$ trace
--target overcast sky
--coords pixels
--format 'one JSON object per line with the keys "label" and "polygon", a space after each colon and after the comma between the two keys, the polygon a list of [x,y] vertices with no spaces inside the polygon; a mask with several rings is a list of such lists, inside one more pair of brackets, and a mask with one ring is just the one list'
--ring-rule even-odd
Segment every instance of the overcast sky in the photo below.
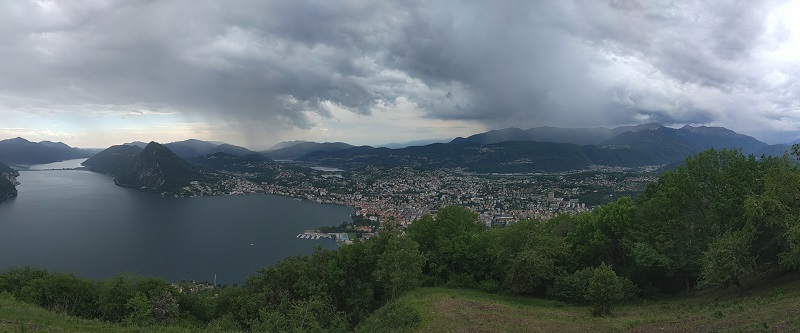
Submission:
{"label": "overcast sky", "polygon": [[62,141],[76,147],[102,147],[134,140],[168,142],[192,138],[223,141],[259,150],[282,140],[344,141],[358,145],[464,136],[497,128],[549,126],[572,127],[609,127],[656,121],[668,126],[693,125],[723,126],[770,143],[793,141],[800,135],[800,1],[636,1],[632,0],[538,1],[304,1],[102,0],[68,1],[0,0],[0,139],[20,136],[33,140]]}

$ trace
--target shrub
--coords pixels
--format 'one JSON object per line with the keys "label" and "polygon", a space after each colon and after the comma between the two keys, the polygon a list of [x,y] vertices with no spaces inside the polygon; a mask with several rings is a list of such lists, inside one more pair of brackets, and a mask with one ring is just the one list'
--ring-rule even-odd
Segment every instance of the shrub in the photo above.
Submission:
{"label": "shrub", "polygon": [[615,302],[620,301],[623,297],[622,284],[619,278],[610,266],[602,262],[601,265],[594,270],[593,275],[588,285],[586,292],[586,298],[592,306],[591,312],[593,316],[602,316],[609,315]]}
{"label": "shrub", "polygon": [[422,317],[414,308],[407,304],[402,302],[392,302],[381,308],[359,325],[356,331],[360,333],[385,332],[407,332],[411,331],[422,321]]}
{"label": "shrub", "polygon": [[563,273],[557,277],[552,285],[548,288],[547,293],[548,297],[568,303],[573,304],[587,304],[586,293],[590,281],[594,274],[594,268],[585,268],[569,274]]}

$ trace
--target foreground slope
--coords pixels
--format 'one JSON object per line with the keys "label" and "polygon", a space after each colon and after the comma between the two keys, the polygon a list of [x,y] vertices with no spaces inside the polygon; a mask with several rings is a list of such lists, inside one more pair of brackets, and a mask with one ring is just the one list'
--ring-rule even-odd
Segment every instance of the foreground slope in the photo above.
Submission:
{"label": "foreground slope", "polygon": [[152,326],[144,328],[114,324],[97,320],[84,319],[48,311],[39,307],[13,299],[9,294],[0,294],[0,332],[84,332],[89,333],[96,332],[100,333],[149,332],[221,332],[217,330],[199,330],[195,328],[185,328],[174,326],[170,327],[160,326]]}
{"label": "foreground slope", "polygon": [[[603,318],[590,316],[588,307],[565,305],[559,302],[533,298],[505,296],[474,291],[433,288],[419,289],[378,311],[361,325],[359,332],[577,332],[800,332],[800,281],[794,276],[794,280],[773,282],[753,290],[753,297],[744,297],[735,289],[715,290],[692,296],[682,296],[661,301],[621,306],[615,309],[612,316]],[[417,323],[412,325],[402,325],[410,318],[416,318]]]}

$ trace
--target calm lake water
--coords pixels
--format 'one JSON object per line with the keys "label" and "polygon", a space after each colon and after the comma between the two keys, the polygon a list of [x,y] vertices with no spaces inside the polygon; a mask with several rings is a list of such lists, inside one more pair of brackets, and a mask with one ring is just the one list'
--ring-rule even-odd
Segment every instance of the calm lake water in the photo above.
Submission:
{"label": "calm lake water", "polygon": [[[0,204],[0,270],[13,266],[30,266],[74,273],[83,277],[104,279],[121,272],[129,272],[149,276],[160,276],[174,281],[185,280],[212,281],[216,273],[218,283],[228,284],[239,283],[258,268],[272,264],[287,256],[310,253],[315,245],[333,249],[337,246],[332,240],[297,240],[296,235],[307,229],[322,225],[334,225],[348,220],[352,210],[344,206],[316,204],[279,196],[257,195],[190,198],[164,198],[157,195],[115,186],[111,176],[80,170],[56,170],[52,171],[20,171],[18,197]],[[77,166],[80,161],[58,164],[57,169]],[[30,169],[49,169],[45,164]]]}

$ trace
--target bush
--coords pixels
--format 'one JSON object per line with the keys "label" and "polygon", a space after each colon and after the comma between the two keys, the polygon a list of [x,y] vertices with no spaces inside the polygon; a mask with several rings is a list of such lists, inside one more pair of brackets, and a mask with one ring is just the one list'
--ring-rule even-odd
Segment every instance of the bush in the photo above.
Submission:
{"label": "bush", "polygon": [[38,279],[45,278],[48,274],[47,270],[28,267],[21,268],[17,267],[11,267],[1,274],[0,275],[0,291],[6,291],[11,293],[18,297],[21,290],[32,281]]}
{"label": "bush", "polygon": [[148,326],[154,324],[155,322],[152,312],[151,305],[146,296],[141,292],[137,292],[133,297],[128,300],[126,307],[128,314],[124,319],[124,323],[128,325],[141,326]]}
{"label": "bush", "polygon": [[620,279],[609,265],[603,263],[593,271],[593,275],[588,285],[586,292],[586,298],[592,306],[591,312],[593,316],[601,316],[610,315],[614,303],[619,301],[624,297],[622,289],[622,283]]}
{"label": "bush", "polygon": [[502,288],[500,284],[496,281],[492,279],[482,280],[478,285],[478,289],[484,292],[491,293],[497,293],[502,290]]}
{"label": "bush", "polygon": [[594,268],[585,268],[569,274],[563,273],[557,277],[552,285],[547,289],[547,296],[551,298],[572,304],[587,304],[586,293],[590,281],[594,274]]}
{"label": "bush", "polygon": [[381,308],[359,325],[356,331],[360,333],[385,332],[410,332],[422,321],[422,317],[414,308],[407,304],[402,302],[392,302]]}
{"label": "bush", "polygon": [[450,275],[446,284],[444,285],[448,288],[461,289],[468,289],[475,288],[476,284],[471,274],[453,274]]}
{"label": "bush", "polygon": [[66,313],[75,316],[80,316],[86,318],[92,318],[95,316],[97,289],[95,284],[91,281],[77,277],[73,274],[69,274],[56,272],[51,272],[32,280],[26,281],[24,286],[18,291],[19,299],[25,302],[37,305],[44,308],[57,312]]}
{"label": "bush", "polygon": [[162,324],[172,324],[178,316],[178,303],[170,290],[165,288],[161,292],[151,296],[150,301],[152,308],[152,314],[156,321]]}

